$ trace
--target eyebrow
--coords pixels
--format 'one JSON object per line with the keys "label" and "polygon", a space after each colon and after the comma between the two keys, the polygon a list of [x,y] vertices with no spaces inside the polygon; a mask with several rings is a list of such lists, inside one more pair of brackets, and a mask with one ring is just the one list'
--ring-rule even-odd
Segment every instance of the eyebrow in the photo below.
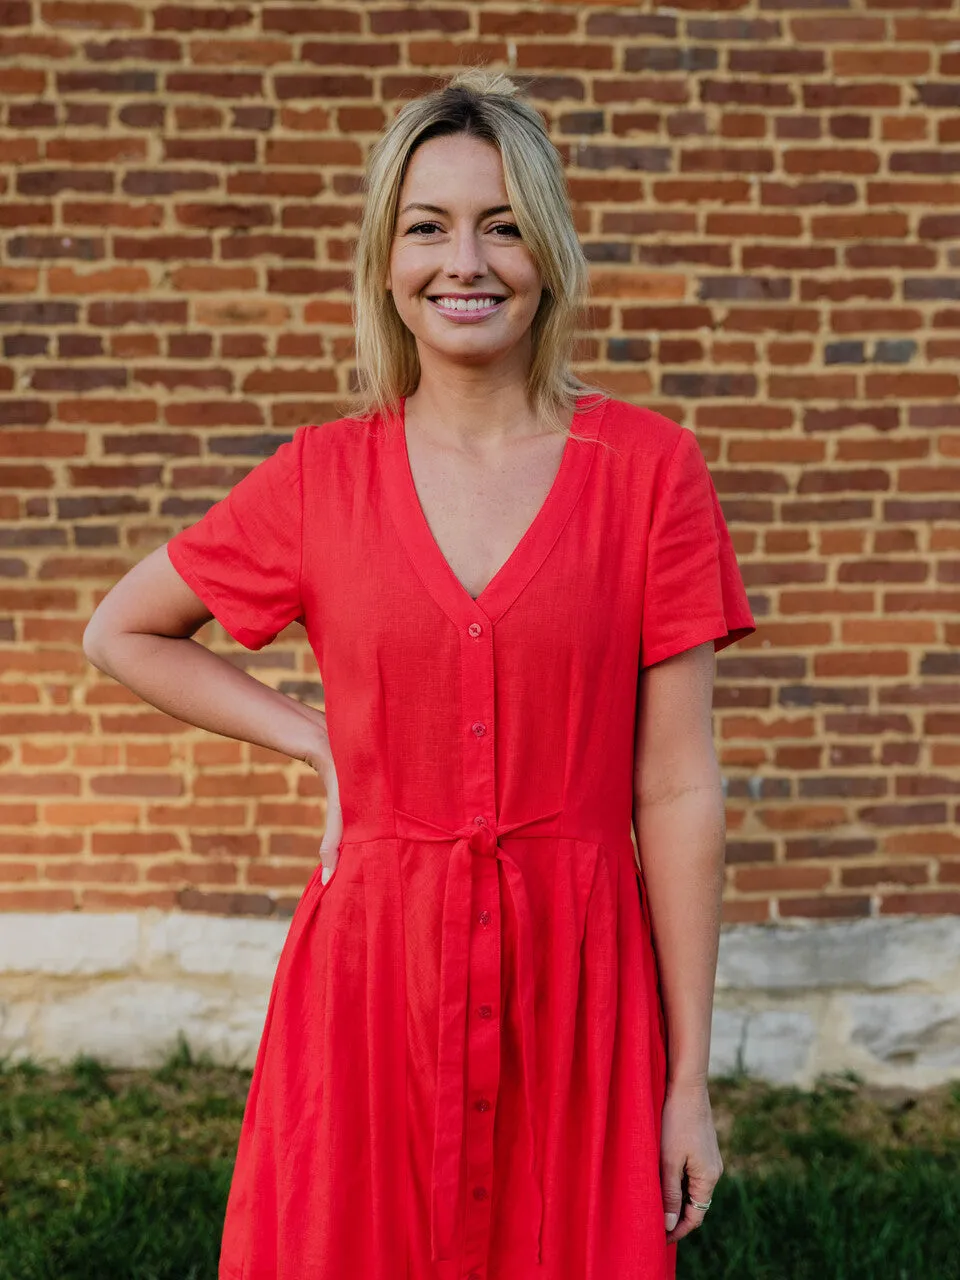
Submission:
{"label": "eyebrow", "polygon": [[[448,215],[449,211],[438,206],[426,203],[410,203],[400,211],[401,215],[411,210],[419,210],[444,215]],[[480,217],[485,217],[501,213],[512,212],[512,207],[508,204],[492,207],[481,212]]]}

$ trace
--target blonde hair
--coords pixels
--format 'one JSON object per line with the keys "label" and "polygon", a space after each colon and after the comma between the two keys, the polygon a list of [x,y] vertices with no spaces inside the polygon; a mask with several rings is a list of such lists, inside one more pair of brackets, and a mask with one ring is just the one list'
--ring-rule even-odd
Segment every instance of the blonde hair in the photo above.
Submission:
{"label": "blonde hair", "polygon": [[611,398],[608,392],[580,381],[568,367],[588,290],[588,266],[575,230],[561,159],[538,112],[519,95],[518,85],[505,74],[473,66],[459,72],[443,87],[412,100],[402,108],[371,149],[364,179],[365,200],[355,257],[352,315],[356,337],[357,390],[349,415],[363,419],[397,408],[399,399],[414,392],[421,374],[415,339],[402,320],[385,285],[403,178],[414,148],[432,137],[466,134],[494,144],[500,153],[508,197],[519,229],[543,279],[543,294],[531,327],[533,354],[527,380],[527,396],[534,413],[546,427],[566,434],[565,418],[583,396],[599,396],[590,409]]}

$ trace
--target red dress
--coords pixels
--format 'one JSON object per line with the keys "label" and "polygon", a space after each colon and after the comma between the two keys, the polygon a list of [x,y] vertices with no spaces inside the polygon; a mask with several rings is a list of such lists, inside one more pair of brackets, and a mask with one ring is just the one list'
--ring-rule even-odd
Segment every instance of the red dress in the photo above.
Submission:
{"label": "red dress", "polygon": [[636,700],[639,668],[711,639],[718,650],[755,629],[724,517],[694,434],[659,414],[612,399],[594,410],[582,399],[555,480],[541,509],[507,561],[476,600],[458,582],[430,532],[415,492],[401,414],[304,426],[167,546],[174,566],[232,637],[259,650],[295,619],[303,622],[321,674],[344,823],[337,869],[324,885],[319,862],[298,902],[277,967],[240,1134],[222,1241],[221,1280],[671,1280],[677,1246],[666,1246],[659,1169],[660,1117],[665,1088],[664,1024],[645,888],[631,839]]}

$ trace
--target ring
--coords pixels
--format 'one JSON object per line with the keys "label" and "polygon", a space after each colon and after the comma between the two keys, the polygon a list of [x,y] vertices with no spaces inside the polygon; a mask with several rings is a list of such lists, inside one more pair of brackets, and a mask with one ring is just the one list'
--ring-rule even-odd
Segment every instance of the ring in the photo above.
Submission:
{"label": "ring", "polygon": [[691,1197],[688,1197],[689,1204],[697,1210],[704,1211],[708,1209],[712,1203],[712,1198],[705,1203],[699,1202]]}

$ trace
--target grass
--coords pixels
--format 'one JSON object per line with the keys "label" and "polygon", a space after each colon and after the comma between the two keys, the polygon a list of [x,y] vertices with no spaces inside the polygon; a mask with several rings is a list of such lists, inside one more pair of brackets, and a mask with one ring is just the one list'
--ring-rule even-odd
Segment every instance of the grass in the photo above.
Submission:
{"label": "grass", "polygon": [[[222,1220],[250,1073],[194,1059],[184,1041],[160,1069],[150,1072],[111,1069],[86,1056],[61,1069],[46,1069],[31,1061],[0,1061],[0,1276],[5,1280],[215,1280]],[[680,1244],[677,1280],[960,1280],[960,1081],[923,1093],[872,1088],[850,1075],[821,1079],[811,1091],[772,1087],[740,1076],[711,1080],[711,1096],[725,1167],[704,1227]]]}
{"label": "grass", "polygon": [[711,1095],[725,1171],[715,1191],[707,1225],[679,1245],[678,1280],[958,1280],[960,1276],[960,1081],[921,1093],[867,1086],[853,1074],[822,1078],[811,1091],[772,1087],[742,1078],[711,1081]]}

